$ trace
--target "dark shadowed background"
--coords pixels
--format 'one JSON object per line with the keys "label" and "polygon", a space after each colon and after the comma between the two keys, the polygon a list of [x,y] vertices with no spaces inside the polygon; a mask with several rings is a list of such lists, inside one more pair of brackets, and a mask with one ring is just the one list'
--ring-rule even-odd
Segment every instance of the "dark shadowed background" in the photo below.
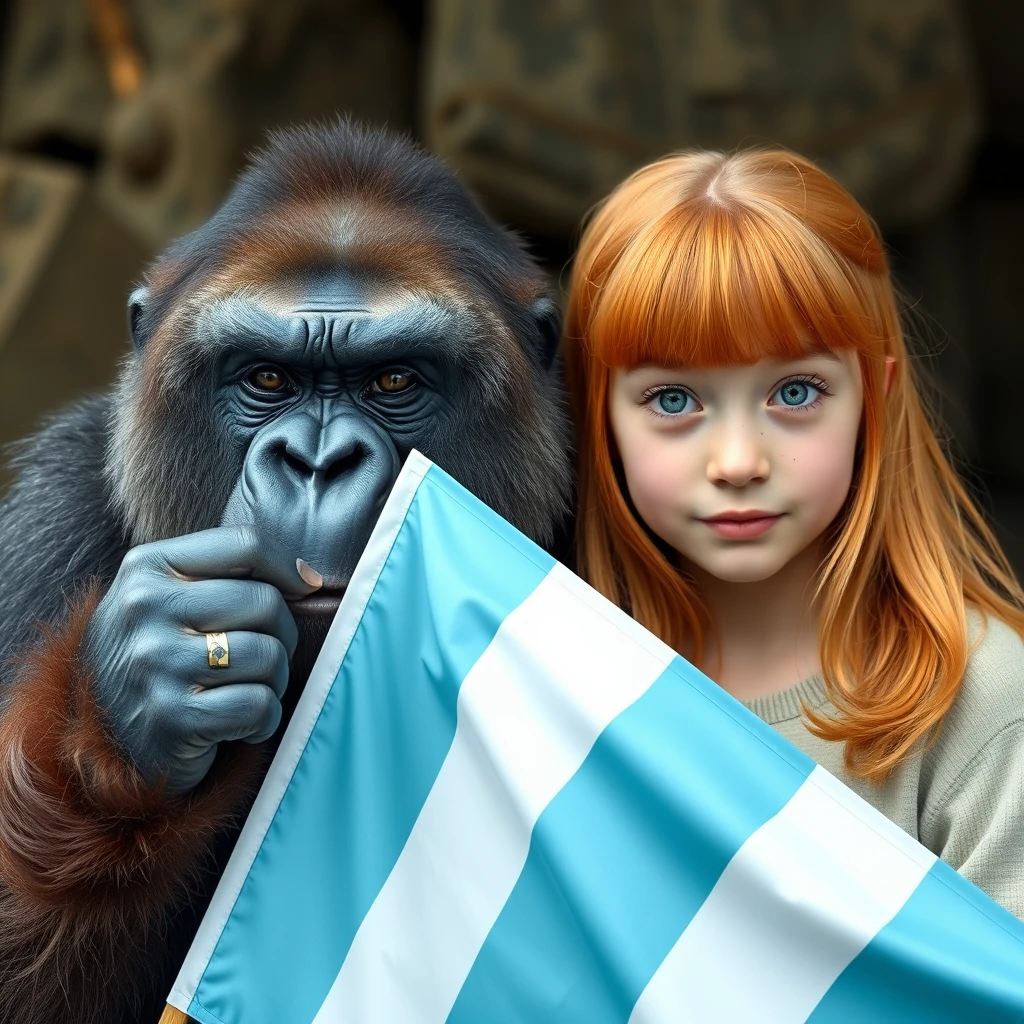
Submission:
{"label": "dark shadowed background", "polygon": [[269,127],[345,113],[411,133],[456,167],[495,217],[519,229],[556,278],[563,279],[583,213],[633,168],[676,148],[778,143],[808,154],[843,181],[880,221],[904,292],[913,350],[935,379],[934,406],[955,459],[993,520],[1020,574],[1024,569],[1024,349],[1019,340],[1024,311],[1020,239],[1024,234],[1024,61],[1024,6],[997,0],[654,0],[287,0],[8,0],[0,8],[0,444],[22,437],[47,411],[109,383],[127,343],[124,301],[148,258],[213,212],[241,165]]}

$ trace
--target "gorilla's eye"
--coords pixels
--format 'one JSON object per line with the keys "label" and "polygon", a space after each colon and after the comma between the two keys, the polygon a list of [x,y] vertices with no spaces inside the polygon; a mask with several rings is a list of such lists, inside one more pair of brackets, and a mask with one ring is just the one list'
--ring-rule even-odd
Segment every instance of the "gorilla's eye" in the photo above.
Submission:
{"label": "gorilla's eye", "polygon": [[408,371],[390,370],[378,375],[374,381],[374,386],[378,391],[386,393],[394,393],[405,391],[415,383],[415,376]]}
{"label": "gorilla's eye", "polygon": [[272,366],[265,366],[252,371],[246,379],[249,384],[258,390],[266,392],[276,392],[282,390],[287,382],[283,373]]}

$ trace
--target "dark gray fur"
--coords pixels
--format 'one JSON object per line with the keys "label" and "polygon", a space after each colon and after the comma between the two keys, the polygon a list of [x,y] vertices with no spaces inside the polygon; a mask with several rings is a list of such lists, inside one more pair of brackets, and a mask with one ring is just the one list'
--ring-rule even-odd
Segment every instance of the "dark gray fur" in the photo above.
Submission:
{"label": "dark gray fur", "polygon": [[[548,286],[515,237],[489,221],[449,171],[410,142],[340,122],[329,128],[278,133],[211,222],[175,245],[153,268],[161,283],[149,303],[131,312],[138,345],[126,358],[116,388],[53,416],[35,436],[19,444],[12,460],[18,479],[0,503],[0,658],[6,666],[0,680],[0,712],[6,687],[17,680],[15,656],[30,650],[42,625],[60,627],[77,595],[93,580],[109,585],[131,545],[217,526],[244,454],[233,449],[214,417],[208,369],[200,347],[191,347],[186,369],[153,417],[139,406],[147,343],[170,309],[214,268],[235,232],[317,178],[319,195],[329,198],[371,189],[428,220],[437,239],[461,268],[476,311],[463,339],[472,342],[462,370],[479,373],[481,395],[435,431],[423,452],[519,527],[549,547],[563,538],[570,502],[569,428],[558,372],[551,360],[558,326]],[[156,1023],[160,1006],[235,837],[230,833],[210,853],[214,868],[174,910],[167,933],[139,939],[135,965],[125,959],[125,976],[152,965],[158,947],[168,958],[137,1009],[125,1004],[102,1019],[112,1024]],[[497,351],[487,331],[488,317],[502,321],[520,351]],[[531,307],[503,291],[502,280],[533,281],[537,298]],[[194,321],[185,319],[176,347],[195,346]],[[67,1019],[89,1019],[91,1007],[78,1007]],[[303,680],[313,650],[298,656]],[[18,1024],[38,1024],[29,1013]]]}
{"label": "dark gray fur", "polygon": [[38,433],[14,446],[10,463],[19,476],[0,502],[0,640],[0,659],[3,663],[37,637],[39,623],[61,623],[69,602],[94,578],[106,584],[114,577],[129,543],[113,505],[103,474],[110,397],[102,395],[88,398],[49,419]]}
{"label": "dark gray fur", "polygon": [[[463,369],[476,373],[484,401],[462,410],[460,420],[437,432],[425,454],[534,539],[548,545],[570,510],[569,428],[561,382],[552,362],[560,324],[549,283],[513,233],[491,222],[448,168],[409,140],[340,121],[327,129],[297,129],[273,134],[269,146],[242,177],[220,211],[208,223],[175,244],[155,264],[150,277],[163,282],[144,305],[132,310],[137,350],[127,358],[114,397],[111,451],[106,470],[134,543],[192,532],[216,525],[234,479],[243,455],[226,448],[211,420],[208,390],[212,361],[197,338],[195,311],[182,317],[180,348],[188,353],[173,389],[174,414],[141,435],[134,428],[147,343],[178,300],[220,267],[224,249],[244,235],[243,227],[256,223],[288,199],[303,196],[343,205],[347,197],[372,196],[425,222],[427,238],[459,269],[472,304],[459,345]],[[537,300],[528,307],[506,293],[508,280],[531,284]],[[491,317],[504,323],[520,352],[504,351],[493,335]],[[488,437],[484,451],[466,443],[471,437]],[[223,494],[211,481],[224,481]]]}

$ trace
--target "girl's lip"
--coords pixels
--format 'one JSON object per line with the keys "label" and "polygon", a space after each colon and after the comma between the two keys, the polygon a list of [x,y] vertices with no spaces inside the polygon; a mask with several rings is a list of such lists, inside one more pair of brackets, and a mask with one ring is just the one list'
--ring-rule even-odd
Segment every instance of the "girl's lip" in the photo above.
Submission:
{"label": "girl's lip", "polygon": [[744,511],[729,511],[705,518],[705,522],[729,521],[731,522],[770,518],[774,518],[778,515],[765,510],[752,509]]}
{"label": "girl's lip", "polygon": [[759,536],[771,528],[777,520],[781,518],[781,514],[752,519],[740,520],[717,519],[713,520],[703,520],[708,527],[719,536],[729,539],[746,539]]}

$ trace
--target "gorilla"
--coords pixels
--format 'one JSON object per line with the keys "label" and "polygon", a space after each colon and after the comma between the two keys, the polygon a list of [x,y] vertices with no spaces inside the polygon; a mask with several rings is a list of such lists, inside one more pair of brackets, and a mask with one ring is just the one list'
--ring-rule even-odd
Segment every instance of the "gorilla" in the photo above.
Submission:
{"label": "gorilla", "polygon": [[[512,233],[491,223],[449,170],[408,140],[341,122],[274,133],[213,218],[158,258],[128,302],[131,343],[114,389],[60,413],[14,451],[17,479],[0,505],[0,1016],[5,1024],[155,1022],[281,732],[380,509],[410,448],[417,448],[549,550],[564,525],[571,499],[569,428],[556,363],[560,318],[545,278]],[[220,668],[208,635],[226,635],[228,666]]]}

